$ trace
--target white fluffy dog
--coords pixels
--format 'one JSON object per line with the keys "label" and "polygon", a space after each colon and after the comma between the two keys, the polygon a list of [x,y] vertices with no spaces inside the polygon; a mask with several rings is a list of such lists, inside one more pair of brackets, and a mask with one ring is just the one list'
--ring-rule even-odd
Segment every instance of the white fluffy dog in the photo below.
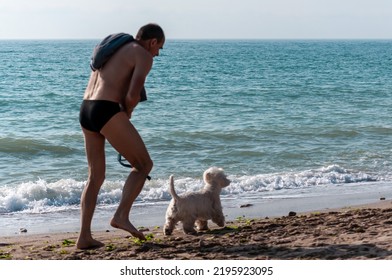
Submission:
{"label": "white fluffy dog", "polygon": [[174,189],[174,182],[173,175],[170,176],[170,192],[172,196],[172,199],[166,211],[166,220],[163,231],[165,235],[171,235],[177,223],[181,221],[183,225],[183,231],[187,234],[195,234],[197,233],[194,227],[196,225],[198,230],[208,230],[208,220],[210,219],[216,224],[221,227],[224,227],[225,219],[222,210],[220,198],[221,189],[229,185],[230,183],[225,174],[222,168],[212,167],[204,172],[203,176],[205,184],[204,188],[197,192],[191,192],[178,196]]}

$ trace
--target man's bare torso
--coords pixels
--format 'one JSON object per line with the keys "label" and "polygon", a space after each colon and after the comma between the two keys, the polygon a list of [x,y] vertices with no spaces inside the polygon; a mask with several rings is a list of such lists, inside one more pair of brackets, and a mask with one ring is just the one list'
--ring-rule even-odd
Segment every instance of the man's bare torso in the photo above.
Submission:
{"label": "man's bare torso", "polygon": [[[92,72],[84,95],[84,99],[97,100],[108,100],[120,103],[125,107],[125,105],[127,94],[131,94],[134,91],[139,93],[144,84],[144,80],[150,70],[152,63],[152,56],[141,46],[136,42],[131,42],[119,49],[99,71]],[[133,78],[135,69],[138,69],[138,82],[134,83],[131,83]]]}

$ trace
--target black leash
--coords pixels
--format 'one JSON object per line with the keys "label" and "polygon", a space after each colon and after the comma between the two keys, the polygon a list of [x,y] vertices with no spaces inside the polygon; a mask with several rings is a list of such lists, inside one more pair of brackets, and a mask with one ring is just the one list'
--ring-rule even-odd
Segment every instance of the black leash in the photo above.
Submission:
{"label": "black leash", "polygon": [[[132,166],[128,163],[124,163],[127,162],[125,158],[123,159],[121,154],[118,154],[118,158],[117,156],[118,161],[121,165],[125,167],[132,168]],[[151,177],[149,176],[145,177],[149,180],[151,180]]]}

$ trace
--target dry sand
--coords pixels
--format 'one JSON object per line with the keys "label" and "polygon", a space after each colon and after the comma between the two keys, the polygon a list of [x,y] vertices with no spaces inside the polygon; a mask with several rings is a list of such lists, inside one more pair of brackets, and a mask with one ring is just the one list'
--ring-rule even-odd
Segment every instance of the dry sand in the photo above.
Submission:
{"label": "dry sand", "polygon": [[93,260],[117,260],[124,259],[128,260],[139,259],[149,260],[166,259],[269,259],[281,260],[300,259],[327,259],[331,260],[342,259],[392,259],[392,201],[381,201],[377,204],[342,208],[334,210],[306,213],[289,213],[285,216],[273,218],[251,219],[243,218],[228,222],[225,228],[213,228],[207,232],[200,233],[195,236],[184,235],[179,226],[174,232],[172,236],[164,236],[161,228],[154,228],[144,229],[149,241],[141,242],[131,237],[125,232],[117,230],[102,232],[95,232],[94,237],[100,241],[106,243],[104,247],[91,250],[78,250],[75,245],[77,233],[42,234],[36,235],[25,234],[9,237],[0,237],[0,259],[24,260],[28,259],[51,260]]}

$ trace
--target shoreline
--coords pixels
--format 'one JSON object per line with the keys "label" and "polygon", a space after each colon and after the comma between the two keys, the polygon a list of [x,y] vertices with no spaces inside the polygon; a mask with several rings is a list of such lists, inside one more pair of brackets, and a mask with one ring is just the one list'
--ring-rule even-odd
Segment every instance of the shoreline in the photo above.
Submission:
{"label": "shoreline", "polygon": [[392,259],[392,200],[383,200],[375,203],[331,209],[324,209],[299,213],[292,212],[285,215],[272,218],[253,218],[241,217],[227,222],[225,228],[218,228],[210,224],[210,231],[204,232],[194,236],[184,235],[178,225],[172,236],[163,236],[162,227],[146,227],[143,232],[148,238],[148,242],[142,242],[132,237],[126,232],[119,230],[95,231],[93,237],[106,244],[102,248],[90,250],[80,250],[75,247],[78,232],[72,232],[37,234],[29,234],[14,236],[2,237],[0,244],[0,259],[25,260],[31,259],[40,260],[101,260],[142,259],[146,260],[169,259],[183,260],[188,259],[273,259],[277,260],[302,259]]}
{"label": "shoreline", "polygon": [[[238,218],[254,219],[279,217],[284,216],[291,212],[303,213],[315,211],[322,211],[339,208],[350,207],[377,202],[382,198],[392,199],[392,193],[391,182],[376,186],[371,183],[355,184],[349,190],[346,185],[344,190],[337,186],[304,190],[298,195],[287,195],[287,192],[281,193],[266,193],[259,196],[241,196],[234,198],[227,197],[221,199],[226,221],[232,221]],[[0,238],[5,237],[16,237],[21,235],[52,234],[67,232],[78,232],[80,223],[80,211],[78,207],[67,211],[28,214],[24,213],[16,213],[12,215],[1,215],[2,225],[0,232]],[[137,227],[153,228],[158,226],[162,227],[165,221],[165,214],[169,201],[152,204],[138,203],[134,205],[130,217],[132,223]],[[109,223],[117,206],[98,206],[95,212],[92,224],[92,232],[113,231]],[[19,230],[25,229],[24,234]]]}

